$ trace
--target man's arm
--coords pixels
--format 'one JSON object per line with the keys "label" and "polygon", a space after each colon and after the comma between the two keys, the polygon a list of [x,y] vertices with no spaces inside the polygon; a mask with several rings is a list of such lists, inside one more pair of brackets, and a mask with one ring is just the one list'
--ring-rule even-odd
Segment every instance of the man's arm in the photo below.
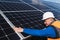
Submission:
{"label": "man's arm", "polygon": [[23,32],[27,34],[33,35],[34,36],[38,36],[49,37],[56,37],[56,35],[55,31],[53,27],[47,27],[47,28],[40,30],[33,29],[29,29],[23,28],[25,29],[21,28],[17,28],[16,31],[19,32]]}
{"label": "man's arm", "polygon": [[38,36],[49,37],[56,37],[56,35],[55,31],[53,27],[48,27],[46,28],[41,30],[31,29],[24,29],[23,32],[34,36]]}

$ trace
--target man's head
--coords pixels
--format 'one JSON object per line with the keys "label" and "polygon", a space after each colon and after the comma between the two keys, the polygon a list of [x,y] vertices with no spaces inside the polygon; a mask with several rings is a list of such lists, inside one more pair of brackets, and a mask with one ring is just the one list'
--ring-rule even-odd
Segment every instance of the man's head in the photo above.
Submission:
{"label": "man's head", "polygon": [[44,24],[47,26],[49,26],[55,19],[55,18],[52,12],[47,12],[43,14],[43,19],[41,20],[44,20]]}

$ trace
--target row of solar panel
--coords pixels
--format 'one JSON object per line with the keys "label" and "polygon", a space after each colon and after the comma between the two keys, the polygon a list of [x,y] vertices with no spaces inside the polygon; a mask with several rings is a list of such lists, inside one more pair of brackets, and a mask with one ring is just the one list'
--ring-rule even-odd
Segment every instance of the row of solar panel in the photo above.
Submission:
{"label": "row of solar panel", "polygon": [[22,3],[10,3],[4,2],[0,2],[0,10],[5,11],[14,11],[25,10],[37,10],[31,7],[26,4]]}

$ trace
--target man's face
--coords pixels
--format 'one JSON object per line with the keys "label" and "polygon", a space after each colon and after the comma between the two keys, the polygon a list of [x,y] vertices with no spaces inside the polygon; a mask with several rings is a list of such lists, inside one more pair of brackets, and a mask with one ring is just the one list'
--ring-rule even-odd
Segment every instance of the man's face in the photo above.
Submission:
{"label": "man's face", "polygon": [[47,26],[48,26],[55,20],[53,18],[49,18],[45,20],[44,24]]}

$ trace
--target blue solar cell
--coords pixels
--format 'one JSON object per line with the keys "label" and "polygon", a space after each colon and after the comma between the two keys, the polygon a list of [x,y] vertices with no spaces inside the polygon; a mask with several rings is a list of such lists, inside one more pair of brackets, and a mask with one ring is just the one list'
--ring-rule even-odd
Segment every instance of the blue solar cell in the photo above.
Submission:
{"label": "blue solar cell", "polygon": [[12,28],[7,28],[9,29],[4,29],[4,31],[5,31],[7,35],[15,33]]}
{"label": "blue solar cell", "polygon": [[[15,26],[20,27],[21,26],[22,27],[26,27],[28,28],[31,27],[29,28],[33,27],[34,29],[34,27],[39,28],[40,25],[41,27],[40,22],[42,18],[42,15],[43,13],[39,11],[34,11],[32,12],[14,12],[8,13],[4,13],[8,18]],[[37,27],[37,26],[38,26],[39,27]]]}
{"label": "blue solar cell", "polygon": [[[21,39],[18,37],[18,36],[9,25],[1,15],[0,16],[0,40],[14,40],[17,38],[17,40]],[[11,39],[10,38],[9,36],[11,36],[11,38],[12,38],[12,35],[16,35],[14,36],[13,36],[15,39]],[[2,23],[1,21],[2,19]]]}
{"label": "blue solar cell", "polygon": [[8,1],[15,2],[22,2],[19,0],[0,0],[1,1],[7,1],[10,2]]}
{"label": "blue solar cell", "polygon": [[26,4],[22,3],[10,3],[4,2],[0,2],[0,10],[5,11],[15,11],[26,10],[37,10],[33,8]]}
{"label": "blue solar cell", "polygon": [[4,38],[0,38],[0,40],[8,40],[7,37],[2,37]]}
{"label": "blue solar cell", "polygon": [[1,37],[5,36],[4,32],[2,32],[4,31],[0,29],[0,37]]}
{"label": "blue solar cell", "polygon": [[16,35],[18,34],[11,34],[13,35],[8,35],[9,39],[12,40],[20,40],[20,38]]}

